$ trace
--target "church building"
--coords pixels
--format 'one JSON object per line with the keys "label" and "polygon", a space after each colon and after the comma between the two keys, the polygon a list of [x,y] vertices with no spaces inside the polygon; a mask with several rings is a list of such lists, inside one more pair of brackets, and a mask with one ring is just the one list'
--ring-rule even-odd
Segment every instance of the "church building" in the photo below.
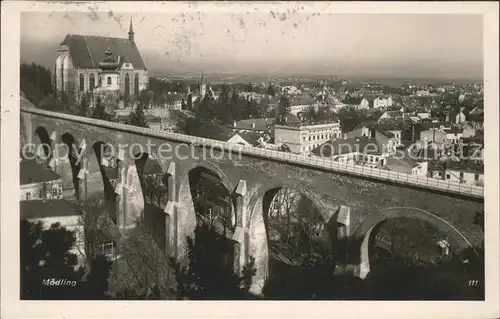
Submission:
{"label": "church building", "polygon": [[87,93],[104,93],[113,92],[119,97],[125,98],[136,96],[141,91],[148,87],[149,79],[146,67],[134,39],[134,33],[131,20],[128,38],[117,38],[96,36],[74,35],[68,34],[58,48],[55,69],[55,85],[58,92],[75,93],[76,97],[80,97]]}

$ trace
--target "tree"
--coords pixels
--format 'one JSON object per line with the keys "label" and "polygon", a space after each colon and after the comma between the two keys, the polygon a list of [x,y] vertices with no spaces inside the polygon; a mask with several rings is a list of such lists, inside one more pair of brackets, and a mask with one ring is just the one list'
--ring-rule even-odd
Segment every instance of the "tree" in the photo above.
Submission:
{"label": "tree", "polygon": [[111,271],[112,266],[112,262],[108,260],[106,256],[102,255],[98,255],[90,260],[89,266],[90,270],[85,277],[85,284],[82,288],[81,299],[94,300],[99,300],[110,299],[109,292],[109,279]]}
{"label": "tree", "polygon": [[279,149],[280,151],[285,152],[291,152],[291,151],[290,147],[286,144],[281,144],[280,148]]}
{"label": "tree", "polygon": [[197,136],[199,128],[203,126],[203,122],[199,116],[198,116],[193,117],[195,118],[191,117],[186,118],[183,122],[179,124],[179,130],[183,133],[187,135]]}
{"label": "tree", "polygon": [[136,221],[136,227],[132,229],[125,240],[121,243],[120,250],[121,255],[120,262],[120,273],[111,284],[116,299],[176,299],[177,284],[175,277],[175,267],[173,263],[161,248],[156,243],[155,236],[150,230],[150,228],[144,219],[144,215],[142,214]]}
{"label": "tree", "polygon": [[107,113],[103,102],[102,101],[100,96],[97,96],[96,99],[95,106],[91,116],[92,118],[108,121],[112,120],[111,119],[111,115]]}
{"label": "tree", "polygon": [[[70,251],[75,245],[76,237],[75,232],[66,229],[58,223],[53,224],[48,228],[44,228],[43,222],[33,222],[22,219],[20,224],[21,262],[21,299],[56,299],[60,300],[69,299],[104,299],[106,285],[94,285],[92,279],[97,277],[101,283],[109,275],[109,266],[93,267],[86,273],[83,266],[77,267],[77,256]],[[43,281],[52,278],[56,280],[61,279],[76,282],[76,286],[46,286]]]}
{"label": "tree", "polygon": [[140,102],[136,105],[136,109],[132,112],[131,113],[129,118],[127,124],[142,127],[149,127],[146,118],[144,110],[144,104]]}
{"label": "tree", "polygon": [[20,67],[20,90],[24,93],[26,98],[36,105],[37,105],[45,98],[52,95],[54,92],[51,71],[48,69],[40,65],[34,63],[30,64],[22,63]]}
{"label": "tree", "polygon": [[254,258],[250,257],[248,262],[239,273],[227,268],[220,260],[221,256],[218,252],[223,251],[232,243],[222,235],[217,234],[206,225],[196,227],[194,239],[188,236],[188,265],[184,267],[178,264],[176,268],[178,293],[178,299],[190,299],[207,300],[220,299],[224,300],[231,299],[249,299],[248,291],[252,282],[252,278],[255,274]]}
{"label": "tree", "polygon": [[210,97],[208,91],[205,96],[200,102],[198,105],[198,114],[203,118],[210,118],[210,110],[212,105],[212,101]]}
{"label": "tree", "polygon": [[78,114],[80,116],[87,116],[88,111],[89,107],[89,103],[87,97],[87,95],[84,95],[81,100],[79,105]]}
{"label": "tree", "polygon": [[42,280],[53,278],[61,278],[79,281],[83,273],[74,270],[77,263],[77,256],[69,252],[75,242],[74,234],[57,224],[51,225],[49,229],[44,229],[43,222],[32,222],[25,220],[21,220],[20,238],[21,248],[21,299],[67,299],[63,296],[75,296],[75,291],[71,292],[70,287],[48,287],[44,286]]}
{"label": "tree", "polygon": [[249,82],[247,88],[247,92],[253,92],[253,86],[251,82]]}
{"label": "tree", "polygon": [[240,120],[244,118],[244,103],[245,101],[241,99],[237,90],[234,90],[231,97],[230,102],[230,108],[231,118],[236,121]]}
{"label": "tree", "polygon": [[136,101],[138,105],[141,105],[144,109],[147,108],[153,103],[155,96],[154,92],[150,90],[143,90],[141,91],[140,91],[138,96],[136,97]]}
{"label": "tree", "polygon": [[253,118],[257,118],[260,116],[258,107],[256,101],[248,99],[247,98],[246,104],[244,110],[244,115],[243,115],[245,119]]}
{"label": "tree", "polygon": [[323,121],[332,120],[332,116],[325,108],[321,108],[317,111],[316,116],[316,121]]}
{"label": "tree", "polygon": [[271,83],[270,83],[267,89],[267,95],[269,96],[273,96],[274,98],[275,94],[275,91]]}
{"label": "tree", "polygon": [[308,110],[307,115],[306,115],[309,120],[312,121],[316,121],[317,114],[316,110],[314,106],[310,106]]}
{"label": "tree", "polygon": [[222,86],[220,95],[218,100],[215,104],[214,109],[215,107],[215,116],[220,120],[225,123],[231,123],[232,119],[230,107],[229,87],[225,84],[222,85]]}
{"label": "tree", "polygon": [[358,112],[354,109],[350,108],[348,109],[344,109],[340,110],[337,114],[337,118],[338,117],[343,131],[346,132],[352,131],[356,126],[362,123],[365,119],[360,112]]}
{"label": "tree", "polygon": [[279,102],[278,106],[278,110],[277,114],[278,118],[277,122],[280,123],[284,123],[286,115],[289,113],[290,107],[290,102],[289,98],[285,95],[282,95]]}
{"label": "tree", "polygon": [[63,110],[63,106],[60,100],[61,99],[57,99],[53,96],[44,96],[46,97],[42,97],[38,105],[39,108],[51,111],[60,112],[64,111]]}

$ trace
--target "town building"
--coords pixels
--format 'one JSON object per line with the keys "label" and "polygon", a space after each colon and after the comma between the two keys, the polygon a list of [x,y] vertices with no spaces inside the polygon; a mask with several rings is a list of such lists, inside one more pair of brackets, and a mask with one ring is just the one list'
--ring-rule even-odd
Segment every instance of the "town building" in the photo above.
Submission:
{"label": "town building", "polygon": [[368,137],[345,137],[343,138],[333,139],[326,142],[313,149],[311,152],[312,155],[332,159],[332,160],[348,164],[363,165],[375,168],[380,168],[385,165],[385,160],[390,154],[383,145],[378,142],[377,139]]}
{"label": "town building", "polygon": [[390,120],[400,120],[404,118],[404,113],[399,110],[388,110],[381,115],[378,120],[379,123]]}
{"label": "town building", "polygon": [[397,146],[401,145],[401,136],[396,137],[393,133],[386,131],[382,131],[378,130],[376,126],[362,125],[349,132],[345,133],[345,137],[350,138],[356,138],[363,137],[373,139],[375,139],[378,143],[386,148],[388,152],[393,153],[396,151]]}
{"label": "town building", "polygon": [[166,101],[163,105],[164,109],[171,110],[181,110],[187,107],[187,95],[186,97],[181,94],[175,93],[176,92],[172,93],[167,93],[165,96]]}
{"label": "town building", "polygon": [[393,105],[393,101],[391,96],[389,96],[385,98],[379,96],[373,100],[373,108],[385,108],[392,107]]}
{"label": "town building", "polygon": [[466,158],[470,161],[477,164],[484,164],[484,140],[482,136],[475,136],[471,137],[463,138],[460,144],[459,153],[461,150],[461,156]]}
{"label": "town building", "polygon": [[168,121],[164,121],[164,119],[160,117],[150,116],[148,116],[146,120],[149,128],[153,130],[160,131],[166,130],[170,127],[170,123]]}
{"label": "town building", "polygon": [[471,125],[476,129],[482,129],[484,126],[484,110],[481,108],[475,108],[470,112],[468,117],[467,119],[470,124]]}
{"label": "town building", "polygon": [[365,98],[360,98],[350,97],[343,100],[342,103],[357,110],[369,109],[370,107],[370,101]]}
{"label": "town building", "polygon": [[36,159],[22,159],[20,165],[20,201],[31,200],[38,200],[61,199],[63,198],[63,182],[62,177],[57,174],[44,165],[45,164],[38,163]]}
{"label": "town building", "polygon": [[238,144],[246,146],[250,146],[269,149],[278,149],[278,145],[274,144],[272,138],[267,134],[262,134],[254,131],[252,132],[235,133],[227,142],[233,144]]}
{"label": "town building", "polygon": [[449,121],[455,124],[458,124],[465,123],[467,119],[469,112],[466,108],[462,107],[459,109],[450,111],[449,117]]}
{"label": "town building", "polygon": [[291,152],[296,153],[307,153],[329,140],[341,137],[341,128],[339,122],[325,122],[327,123],[315,124],[306,124],[300,123],[293,125],[289,124],[285,125],[274,125],[274,139],[276,144],[285,144],[289,147]]}
{"label": "town building", "polygon": [[[409,129],[404,123],[396,122],[386,122],[382,123],[378,123],[370,126],[361,126],[367,129],[371,127],[375,129],[381,135],[380,138],[388,138],[392,139],[396,147],[403,145],[403,141],[404,133]],[[365,131],[365,135],[367,135],[366,131]]]}
{"label": "town building", "polygon": [[404,156],[388,156],[385,160],[385,164],[382,168],[392,171],[414,175],[423,176],[427,176],[428,172],[428,161],[417,161],[410,157],[406,152]]}
{"label": "town building", "polygon": [[440,127],[436,128],[430,127],[432,128],[426,128],[420,131],[419,132],[419,139],[421,142],[428,143],[432,143],[443,144],[447,142],[447,134],[443,129],[439,128]]}
{"label": "town building", "polygon": [[302,91],[298,88],[295,86],[283,86],[282,88],[281,86],[282,93],[292,95],[297,95],[302,94]]}
{"label": "town building", "polygon": [[73,93],[78,97],[88,93],[104,93],[111,92],[118,96],[126,97],[137,96],[139,92],[147,88],[149,81],[148,72],[134,39],[133,25],[131,20],[128,38],[118,38],[68,34],[61,43],[58,50],[55,65],[55,86],[58,93]]}
{"label": "town building", "polygon": [[70,231],[74,232],[76,241],[74,246],[70,250],[70,252],[76,255],[78,260],[76,267],[83,265],[85,262],[86,253],[84,227],[81,221],[82,210],[77,206],[78,205],[62,199],[39,199],[35,200],[21,200],[20,205],[20,219],[35,222],[39,221],[42,222],[45,229],[49,228],[52,224],[59,223],[63,227]]}
{"label": "town building", "polygon": [[463,136],[463,129],[458,127],[449,127],[451,128],[444,129],[444,131],[446,134],[446,142],[450,144],[458,144],[462,138]]}
{"label": "town building", "polygon": [[319,106],[319,102],[314,98],[308,95],[304,94],[298,99],[292,99],[291,102],[289,109],[289,113],[296,115],[299,113],[304,113],[308,112],[309,109],[312,108],[316,111],[318,110]]}
{"label": "town building", "polygon": [[480,186],[484,186],[484,166],[481,164],[475,164],[471,162],[468,163],[462,162],[455,163],[451,161],[448,161],[446,166],[444,174],[445,180],[449,180],[455,182],[463,183],[469,185]]}
{"label": "town building", "polygon": [[239,94],[238,94],[240,98],[249,101],[255,101],[258,103],[260,103],[264,98],[268,98],[270,97],[265,94],[260,94],[256,92],[239,92]]}
{"label": "town building", "polygon": [[122,236],[119,229],[108,214],[109,213],[103,212],[96,219],[96,224],[93,225],[84,229],[85,233],[85,252],[88,257],[93,257],[99,255],[103,255],[112,261],[120,258],[119,250],[120,242]]}
{"label": "town building", "polygon": [[273,126],[275,122],[275,118],[255,118],[251,119],[246,119],[238,121],[234,121],[232,128],[233,132],[239,132],[247,130],[248,131],[255,131],[263,133],[264,132],[271,131]]}

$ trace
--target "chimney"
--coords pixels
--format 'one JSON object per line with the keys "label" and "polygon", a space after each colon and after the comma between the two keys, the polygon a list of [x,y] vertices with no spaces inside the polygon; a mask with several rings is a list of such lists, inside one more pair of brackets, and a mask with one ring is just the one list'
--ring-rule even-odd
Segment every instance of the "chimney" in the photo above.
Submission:
{"label": "chimney", "polygon": [[236,121],[233,121],[233,127],[236,127],[237,124]]}
{"label": "chimney", "polygon": [[252,128],[255,128],[255,122],[252,123]]}

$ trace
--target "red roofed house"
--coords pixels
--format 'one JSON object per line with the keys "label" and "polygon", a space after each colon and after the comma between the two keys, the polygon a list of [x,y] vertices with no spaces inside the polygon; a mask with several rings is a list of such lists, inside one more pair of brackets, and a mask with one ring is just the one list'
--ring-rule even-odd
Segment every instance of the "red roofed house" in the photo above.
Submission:
{"label": "red roofed house", "polygon": [[97,91],[116,92],[123,96],[137,95],[142,90],[148,88],[149,78],[146,67],[134,39],[134,32],[131,20],[128,38],[116,38],[96,36],[74,35],[67,35],[58,48],[55,66],[55,84],[57,92],[73,92],[78,97],[85,93]]}

